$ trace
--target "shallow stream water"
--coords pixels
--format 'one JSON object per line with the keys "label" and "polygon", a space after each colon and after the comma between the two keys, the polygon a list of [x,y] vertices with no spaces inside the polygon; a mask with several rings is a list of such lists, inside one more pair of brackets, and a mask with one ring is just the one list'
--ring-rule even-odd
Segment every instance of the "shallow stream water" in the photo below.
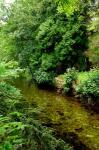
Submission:
{"label": "shallow stream water", "polygon": [[43,124],[53,128],[55,131],[56,135],[69,142],[74,146],[76,150],[99,150],[99,117],[98,113],[97,115],[93,113],[89,112],[79,103],[74,98],[63,96],[59,94],[58,95],[55,91],[43,90],[38,88],[35,84],[30,84],[29,86],[29,82],[27,80],[17,79],[14,84],[17,87],[21,90],[24,97],[29,104],[37,107],[41,109],[40,118],[40,119]]}

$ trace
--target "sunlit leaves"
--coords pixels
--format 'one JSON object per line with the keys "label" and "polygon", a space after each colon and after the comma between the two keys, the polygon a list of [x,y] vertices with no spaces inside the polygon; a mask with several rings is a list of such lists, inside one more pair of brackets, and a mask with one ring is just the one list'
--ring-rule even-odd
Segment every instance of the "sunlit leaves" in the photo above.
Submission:
{"label": "sunlit leaves", "polygon": [[14,61],[9,61],[8,63],[2,62],[0,62],[0,80],[2,80],[13,77],[18,77],[19,73],[23,71],[19,68],[18,67],[18,63]]}
{"label": "sunlit leaves", "polygon": [[58,11],[62,13],[62,12],[68,14],[66,15],[71,15],[75,12],[73,11],[77,11],[79,8],[79,2],[81,1],[77,0],[56,0],[57,3],[58,1]]}
{"label": "sunlit leaves", "polygon": [[77,84],[75,90],[76,88],[76,92],[81,94],[82,96],[87,97],[93,98],[94,101],[97,102],[95,101],[99,99],[99,70],[94,70],[96,69],[92,70],[88,72],[79,73],[79,77],[78,75],[79,79],[78,77],[79,84]]}

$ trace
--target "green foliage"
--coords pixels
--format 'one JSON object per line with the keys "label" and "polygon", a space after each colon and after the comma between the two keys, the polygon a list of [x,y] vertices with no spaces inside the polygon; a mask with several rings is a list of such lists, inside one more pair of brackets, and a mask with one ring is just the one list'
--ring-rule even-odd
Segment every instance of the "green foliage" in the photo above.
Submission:
{"label": "green foliage", "polygon": [[3,18],[6,14],[7,13],[7,9],[4,3],[4,0],[0,0],[0,24],[1,26],[1,21],[2,23],[1,19],[3,19]]}
{"label": "green foliage", "polygon": [[95,100],[95,102],[98,97],[99,99],[99,70],[92,70],[88,72],[87,71],[85,76],[85,74],[82,74],[79,78],[78,85],[77,83],[75,90],[76,88],[76,92],[81,94],[82,96],[86,97],[97,98]]}
{"label": "green foliage", "polygon": [[99,69],[99,32],[95,33],[94,34],[90,36],[89,43],[89,50],[87,52],[87,56],[88,56],[90,61],[94,67],[98,67]]}
{"label": "green foliage", "polygon": [[[73,1],[69,0],[53,1],[55,0],[26,0],[22,1],[20,0],[16,0],[13,4],[8,12],[8,21],[4,24],[0,25],[0,144],[1,142],[0,149],[7,150],[29,149],[30,150],[53,150],[57,149],[62,150],[69,150],[71,149],[64,141],[56,139],[53,135],[53,131],[43,126],[37,121],[38,111],[32,108],[23,100],[19,90],[7,83],[6,80],[13,79],[10,77],[17,77],[21,70],[18,66],[18,63],[21,68],[28,68],[32,76],[38,84],[47,84],[53,85],[53,80],[56,75],[64,72],[68,68],[74,67],[80,70],[86,69],[86,57],[84,53],[88,46],[87,26],[86,23],[89,16],[87,9],[89,10],[89,5],[90,0],[84,2],[76,0]],[[91,71],[87,73],[86,78],[81,81],[76,87],[76,91],[83,96],[88,97],[99,97],[99,71]],[[72,88],[73,83],[77,78],[77,71],[74,69],[68,69],[66,74],[64,75],[65,77],[64,91],[69,92]],[[3,1],[1,1],[0,5],[3,9],[0,10],[0,20],[5,15],[7,11],[4,7]],[[10,59],[14,59],[14,61],[9,61]]]}
{"label": "green foliage", "polygon": [[[18,68],[18,63],[14,61],[10,61],[6,63],[5,61],[0,61],[0,115],[6,114],[7,112],[11,112],[10,111],[15,109],[14,105],[20,101],[18,101],[21,97],[20,91],[18,90],[14,87],[7,83],[6,82],[9,78],[9,80],[15,78],[19,76],[19,74],[22,70]],[[14,99],[15,101],[12,100]]]}
{"label": "green foliage", "polygon": [[[42,126],[39,122],[36,121],[32,118],[26,118],[25,115],[22,114],[20,118],[19,115],[15,120],[13,120],[9,117],[0,117],[1,124],[0,125],[0,137],[2,140],[2,144],[0,146],[1,149],[8,148],[11,150],[13,149],[17,150],[18,149],[22,149],[27,150],[25,149],[36,150],[40,149],[43,150],[54,150],[58,148],[61,150],[71,150],[71,148],[65,143],[61,140],[55,140],[57,139],[53,137],[52,130],[47,129],[47,128]],[[19,119],[23,117],[23,120]],[[11,122],[8,121],[10,120]]]}
{"label": "green foliage", "polygon": [[[11,96],[9,98],[7,95],[3,95],[1,92],[2,96],[0,94],[0,100],[2,100],[0,104],[0,143],[1,141],[0,149],[11,150],[15,150],[22,149],[27,150],[25,149],[34,150],[39,150],[37,149],[46,150],[54,150],[58,148],[58,149],[63,150],[71,150],[71,148],[63,141],[59,139],[58,141],[53,135],[53,131],[43,126],[36,120],[39,112],[37,111],[39,110],[33,111],[33,110],[24,100],[20,99],[20,95],[18,91],[14,88],[7,85],[6,84],[7,89],[6,89],[8,94]],[[10,91],[9,93],[9,89],[10,87]],[[17,96],[17,97],[15,96],[16,94]],[[7,109],[4,108],[8,107],[7,108]],[[13,97],[14,95],[14,99]]]}
{"label": "green foliage", "polygon": [[80,1],[78,0],[72,0],[74,1],[70,0],[56,0],[57,3],[58,1],[58,11],[62,13],[63,12],[69,15],[72,15],[74,11],[79,9],[79,7]]}
{"label": "green foliage", "polygon": [[67,72],[64,74],[64,79],[65,85],[64,83],[63,88],[64,92],[68,93],[73,87],[72,84],[73,86],[73,81],[76,81],[77,77],[77,70],[75,70],[75,68],[70,69],[72,68],[68,68]]}
{"label": "green foliage", "polygon": [[21,95],[19,90],[9,84],[8,84],[5,82],[0,82],[0,115],[4,115],[8,113],[9,112],[14,111],[17,109],[14,107],[20,105],[19,99],[21,98]]}
{"label": "green foliage", "polygon": [[12,77],[16,78],[16,77],[20,76],[19,75],[22,71],[23,70],[18,67],[18,63],[15,61],[10,61],[6,63],[5,61],[1,61],[0,64],[0,81],[3,80],[8,79]]}
{"label": "green foliage", "polygon": [[99,1],[95,1],[95,4],[92,6],[94,6],[92,10],[90,12],[90,17],[91,17],[90,21],[88,25],[88,29],[90,33],[89,40],[89,48],[87,52],[87,56],[88,56],[90,61],[92,65],[92,66],[97,67],[99,68],[99,8],[98,10],[99,6]]}
{"label": "green foliage", "polygon": [[[42,55],[41,59],[42,63],[41,64],[41,68],[46,71],[49,71],[54,69],[56,65],[55,64],[55,59],[53,54],[46,54],[46,53]],[[46,60],[46,58],[47,58],[47,59]]]}
{"label": "green foliage", "polygon": [[[3,150],[16,150],[21,149],[28,150],[26,149],[33,150],[39,150],[37,149],[44,150],[54,150],[58,149],[63,150],[71,150],[71,147],[62,140],[60,139],[56,139],[53,135],[53,131],[50,129],[41,125],[39,121],[37,121],[40,111],[36,108],[36,109],[30,107],[28,103],[24,100],[23,99],[19,89],[17,89],[6,82],[6,78],[7,80],[10,73],[11,75],[11,69],[13,72],[15,68],[16,70],[16,63],[9,62],[7,63],[1,62],[0,67],[0,77],[2,77],[2,81],[0,81],[0,149]],[[15,74],[16,76],[17,72],[15,72]],[[10,79],[12,79],[11,77],[10,75]],[[12,78],[14,75],[13,73],[13,75]]]}
{"label": "green foliage", "polygon": [[90,20],[88,26],[88,30],[93,33],[99,32],[99,8],[98,10],[99,6],[99,1],[95,0],[97,1],[93,1],[91,4],[91,8],[89,12],[91,20],[90,18]]}
{"label": "green foliage", "polygon": [[[85,13],[88,15],[90,14],[91,16],[93,12],[96,12],[94,11],[98,8],[99,2],[94,0],[82,0],[84,1],[78,0],[54,0],[57,2],[58,6],[58,10],[60,13],[64,13],[68,15],[69,16],[74,14],[72,13],[78,12],[76,11],[80,11],[81,13],[82,9],[83,8]],[[88,17],[87,15],[86,17]]]}
{"label": "green foliage", "polygon": [[17,91],[15,87],[14,89],[14,87],[10,85],[5,83],[6,82],[0,82],[0,91],[3,95],[3,93],[6,95],[13,96],[14,97],[15,95],[16,98],[20,96],[20,93],[18,89]]}
{"label": "green foliage", "polygon": [[47,72],[43,70],[40,68],[39,70],[35,71],[34,76],[36,80],[37,83],[39,84],[52,85],[53,85],[54,77],[54,73],[53,72],[51,73],[52,72]]}
{"label": "green foliage", "polygon": [[[84,66],[86,59],[84,52],[87,48],[88,47],[87,43],[88,43],[87,39],[85,19],[87,17],[83,15],[83,8],[82,6],[81,12],[77,11],[72,14],[72,16],[68,16],[64,13],[60,13],[57,11],[58,3],[57,3],[53,0],[40,0],[37,1],[33,0],[29,0],[27,3],[27,0],[23,0],[25,1],[16,1],[11,8],[9,18],[7,24],[2,28],[1,33],[7,38],[3,39],[5,41],[3,47],[4,51],[7,51],[7,47],[8,48],[10,52],[10,56],[14,57],[14,59],[18,61],[21,67],[28,68],[34,79],[39,82],[39,77],[41,80],[42,73],[42,69],[44,72],[44,76],[47,76],[46,80],[49,80],[48,74],[52,72],[54,72],[54,74],[58,74],[62,73],[69,67],[76,67],[79,69],[85,69],[86,65]],[[81,59],[78,58],[82,58],[83,56],[83,63],[81,63]],[[38,74],[38,77],[36,78],[35,74]],[[83,67],[80,66],[83,64]],[[2,50],[2,45],[1,48]],[[41,75],[40,73],[41,70]]]}

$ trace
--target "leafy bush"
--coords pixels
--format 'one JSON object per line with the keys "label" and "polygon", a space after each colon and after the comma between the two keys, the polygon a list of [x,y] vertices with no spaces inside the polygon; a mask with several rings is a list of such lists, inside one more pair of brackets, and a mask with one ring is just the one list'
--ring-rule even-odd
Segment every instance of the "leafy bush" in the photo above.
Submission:
{"label": "leafy bush", "polygon": [[[29,116],[29,117],[25,114],[23,114],[16,112],[16,118],[15,116],[12,120],[14,113],[6,117],[0,117],[0,143],[1,141],[0,149],[7,150],[5,149],[11,150],[15,150],[22,149],[27,150],[25,149],[34,150],[39,150],[37,149],[44,150],[56,150],[57,148],[61,150],[71,150],[71,148],[66,143],[61,140],[57,140],[53,135],[53,134],[52,130],[42,126],[39,122],[33,119],[33,116]],[[12,119],[11,116],[11,115],[12,115]]]}
{"label": "leafy bush", "polygon": [[[41,125],[39,121],[36,120],[38,119],[37,117],[40,112],[37,108],[33,109],[35,108],[30,107],[28,103],[24,100],[23,99],[21,93],[20,95],[20,90],[17,89],[4,81],[7,77],[7,75],[5,79],[5,76],[6,72],[9,72],[9,68],[8,70],[5,66],[5,64],[1,64],[3,65],[0,67],[5,69],[1,69],[0,75],[2,74],[3,81],[1,82],[0,83],[0,149],[3,150],[17,150],[22,149],[27,150],[39,150],[37,149],[44,150],[57,150],[55,149],[64,150],[71,150],[70,146],[60,139],[56,139],[53,135],[53,131],[44,126]],[[44,76],[46,80],[50,80],[49,79]],[[10,75],[8,74],[7,74],[8,76]]]}
{"label": "leafy bush", "polygon": [[[5,88],[4,89],[4,91],[0,93],[0,102],[1,100],[0,107],[0,149],[5,150],[17,150],[21,149],[28,150],[26,149],[33,150],[39,150],[37,149],[44,150],[54,150],[58,149],[63,150],[71,150],[71,147],[63,141],[60,138],[59,140],[54,137],[53,135],[53,131],[50,129],[41,125],[39,121],[37,121],[37,117],[40,112],[36,107],[35,110],[28,105],[28,103],[21,99],[20,98],[21,95],[20,95],[18,90],[13,87],[9,85],[5,85],[7,83],[4,83],[4,86],[2,83],[1,89]],[[7,95],[3,94],[6,93],[7,93]],[[10,97],[7,96],[10,95]],[[21,110],[20,108],[21,106]]]}
{"label": "leafy bush", "polygon": [[40,68],[39,70],[35,71],[34,76],[35,79],[38,84],[42,84],[53,85],[54,77],[54,73],[52,72],[47,72],[43,70]]}
{"label": "leafy bush", "polygon": [[19,99],[21,98],[20,90],[17,89],[9,84],[8,84],[5,82],[0,82],[0,114],[2,115],[6,114],[11,111],[15,111],[16,110],[15,106],[20,105]]}
{"label": "leafy bush", "polygon": [[12,77],[17,78],[18,77],[21,72],[22,74],[22,68],[21,70],[18,66],[18,63],[15,61],[9,61],[6,63],[5,61],[1,61],[0,64],[0,80],[3,80],[8,79]]}
{"label": "leafy bush", "polygon": [[20,90],[17,89],[9,84],[8,84],[5,82],[0,82],[0,91],[4,96],[8,96],[6,95],[14,97],[19,98],[20,94]]}
{"label": "leafy bush", "polygon": [[79,77],[83,79],[81,80],[79,79],[78,83],[75,88],[77,93],[80,93],[82,96],[87,97],[93,97],[91,98],[98,97],[99,99],[99,70],[92,70],[88,72],[86,72],[83,74],[84,78],[83,77]]}
{"label": "leafy bush", "polygon": [[63,87],[64,92],[67,92],[65,93],[69,92],[72,87],[73,81],[75,81],[77,78],[77,70],[76,70],[73,68],[68,68],[66,74],[65,72],[64,77],[65,83]]}

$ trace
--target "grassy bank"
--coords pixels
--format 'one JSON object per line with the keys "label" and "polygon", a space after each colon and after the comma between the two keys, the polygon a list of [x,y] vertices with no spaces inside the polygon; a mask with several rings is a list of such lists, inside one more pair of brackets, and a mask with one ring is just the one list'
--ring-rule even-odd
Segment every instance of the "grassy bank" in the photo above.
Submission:
{"label": "grassy bank", "polygon": [[60,91],[61,91],[67,94],[72,94],[79,97],[84,100],[87,102],[85,103],[99,103],[99,72],[98,68],[96,71],[96,69],[88,71],[83,72],[79,72],[73,69],[69,69],[71,70],[67,70],[67,72],[62,75],[59,75],[59,76],[55,78],[55,85],[59,92]]}

